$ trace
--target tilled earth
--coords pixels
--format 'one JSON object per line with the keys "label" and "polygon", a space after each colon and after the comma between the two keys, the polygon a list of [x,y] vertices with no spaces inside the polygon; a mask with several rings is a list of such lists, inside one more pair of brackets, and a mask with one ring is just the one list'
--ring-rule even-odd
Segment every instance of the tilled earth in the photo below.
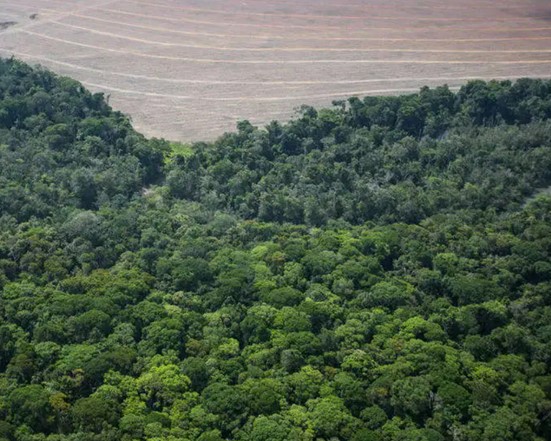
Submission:
{"label": "tilled earth", "polygon": [[247,119],[258,125],[291,118],[301,104],[324,106],[349,96],[396,94],[417,91],[422,85],[458,87],[470,79],[510,79],[529,76],[551,78],[551,2],[544,0],[357,0],[346,1],[292,0],[267,1],[263,0],[110,0],[0,0],[0,56],[15,56],[29,62],[44,65],[56,72],[76,78],[92,90],[106,92],[112,106],[130,115],[137,129],[148,135],[184,141],[207,140],[233,128],[238,120]]}

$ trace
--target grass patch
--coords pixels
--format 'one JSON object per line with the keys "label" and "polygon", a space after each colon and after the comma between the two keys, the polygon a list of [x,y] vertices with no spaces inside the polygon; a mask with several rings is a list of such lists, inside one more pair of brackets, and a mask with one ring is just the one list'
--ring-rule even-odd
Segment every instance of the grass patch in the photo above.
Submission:
{"label": "grass patch", "polygon": [[170,149],[167,153],[165,159],[165,163],[170,163],[173,159],[173,158],[177,156],[188,157],[193,154],[193,150],[190,144],[186,144],[178,142],[169,142]]}

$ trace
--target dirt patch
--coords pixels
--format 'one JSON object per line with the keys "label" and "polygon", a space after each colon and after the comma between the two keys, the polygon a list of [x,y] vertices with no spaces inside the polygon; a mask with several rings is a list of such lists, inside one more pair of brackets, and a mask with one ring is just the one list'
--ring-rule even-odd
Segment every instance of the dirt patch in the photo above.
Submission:
{"label": "dirt patch", "polygon": [[2,31],[16,25],[18,23],[14,21],[6,21],[4,22],[0,22],[0,31]]}

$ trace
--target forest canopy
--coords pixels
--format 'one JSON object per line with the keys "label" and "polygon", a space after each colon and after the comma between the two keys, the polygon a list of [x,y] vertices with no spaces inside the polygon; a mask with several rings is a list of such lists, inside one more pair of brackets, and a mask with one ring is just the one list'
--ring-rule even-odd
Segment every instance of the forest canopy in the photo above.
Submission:
{"label": "forest canopy", "polygon": [[350,98],[324,110],[304,106],[293,120],[257,128],[246,121],[214,142],[181,146],[135,133],[128,118],[110,108],[102,94],[91,94],[77,82],[11,59],[0,61],[0,441],[336,441],[541,441],[551,438],[551,84],[542,80],[470,82],[455,94],[445,86],[399,97]]}

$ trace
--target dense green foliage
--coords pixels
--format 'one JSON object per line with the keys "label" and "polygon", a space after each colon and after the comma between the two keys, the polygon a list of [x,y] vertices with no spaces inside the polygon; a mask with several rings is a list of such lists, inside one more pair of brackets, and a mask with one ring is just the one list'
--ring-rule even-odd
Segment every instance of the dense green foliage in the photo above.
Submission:
{"label": "dense green foliage", "polygon": [[246,122],[239,124],[239,132],[222,137],[212,145],[197,145],[193,155],[182,158],[178,167],[169,172],[167,182],[173,196],[200,201],[211,209],[228,210],[242,218],[320,226],[333,219],[342,219],[353,224],[360,224],[368,220],[414,223],[434,214],[468,208],[505,210],[514,208],[538,187],[551,185],[551,159],[548,148],[551,143],[551,82],[520,80],[516,84],[473,82],[454,95],[448,88],[422,89],[420,94],[403,97],[352,99],[332,109],[316,110],[306,107],[299,118],[283,127],[275,121],[263,130],[256,130]]}
{"label": "dense green foliage", "polygon": [[155,151],[153,143],[147,143],[143,137],[132,130],[130,123],[124,116],[111,110],[100,94],[93,95],[85,91],[79,83],[67,78],[57,78],[42,71],[34,71],[24,64],[0,63],[0,174],[0,209],[3,214],[10,214],[20,221],[25,221],[33,217],[41,218],[54,215],[53,211],[65,206],[89,209],[116,198],[122,201],[127,199],[144,185],[160,177],[163,156],[159,146]]}
{"label": "dense green foliage", "polygon": [[213,144],[199,144],[172,152],[169,142],[145,139],[133,131],[128,120],[74,82],[9,59],[0,65],[0,441],[222,441],[307,441],[316,440],[371,441],[533,441],[551,439],[551,198],[539,190],[551,186],[551,83],[540,81],[471,83],[454,95],[444,87],[405,97],[354,99],[326,111],[307,108],[291,123],[258,129],[245,122]]}

